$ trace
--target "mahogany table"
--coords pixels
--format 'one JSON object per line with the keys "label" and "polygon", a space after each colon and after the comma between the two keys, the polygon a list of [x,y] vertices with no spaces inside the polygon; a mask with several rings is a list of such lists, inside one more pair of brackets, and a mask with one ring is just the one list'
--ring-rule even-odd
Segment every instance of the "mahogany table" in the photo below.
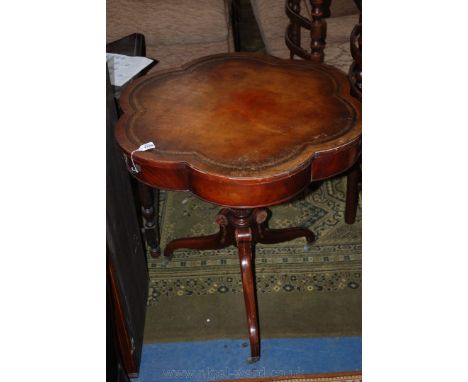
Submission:
{"label": "mahogany table", "polygon": [[[274,243],[305,237],[309,244],[315,240],[314,234],[305,228],[272,229],[268,227],[269,212],[266,207],[289,200],[299,193],[313,181],[329,178],[350,168],[358,159],[361,148],[361,121],[360,102],[349,95],[350,89],[346,75],[331,66],[304,61],[282,60],[261,54],[246,53],[212,55],[194,61],[179,69],[161,72],[137,80],[123,92],[120,101],[124,113],[116,126],[116,136],[130,170],[138,180],[150,186],[172,190],[189,191],[204,200],[223,206],[216,218],[220,232],[207,236],[173,240],[165,247],[164,256],[169,260],[175,250],[181,248],[204,249],[218,249],[233,245],[238,248],[251,352],[250,362],[259,360],[260,350],[253,259],[255,243]],[[142,152],[135,150],[146,142],[154,142],[155,148]]]}

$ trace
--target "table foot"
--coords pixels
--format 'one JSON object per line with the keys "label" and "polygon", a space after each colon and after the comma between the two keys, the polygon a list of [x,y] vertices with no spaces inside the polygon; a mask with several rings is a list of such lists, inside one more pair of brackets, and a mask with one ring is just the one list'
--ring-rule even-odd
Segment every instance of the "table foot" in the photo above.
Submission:
{"label": "table foot", "polygon": [[259,361],[260,357],[259,356],[257,357],[248,357],[247,359],[247,363],[251,364],[256,362]]}
{"label": "table foot", "polygon": [[270,229],[268,226],[268,222],[271,212],[265,208],[260,209],[255,209],[253,213],[256,225],[256,230],[255,234],[256,238],[256,242],[264,244],[273,244],[292,240],[301,237],[305,237],[307,241],[307,244],[312,244],[315,240],[315,234],[307,228],[303,227],[297,227],[282,229]]}

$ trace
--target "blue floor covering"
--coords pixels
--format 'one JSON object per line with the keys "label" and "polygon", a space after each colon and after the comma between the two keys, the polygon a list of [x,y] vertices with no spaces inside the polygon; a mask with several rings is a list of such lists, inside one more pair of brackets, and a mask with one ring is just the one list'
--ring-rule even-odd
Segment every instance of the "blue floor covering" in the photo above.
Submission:
{"label": "blue floor covering", "polygon": [[184,381],[211,381],[225,379],[253,378],[299,374],[313,374],[346,371],[361,371],[361,336],[345,337],[307,338],[283,339],[265,339],[261,341],[261,359],[253,364],[248,364],[246,360],[250,354],[248,343],[244,340],[221,340],[148,344],[144,345],[139,377],[132,381],[137,382]]}

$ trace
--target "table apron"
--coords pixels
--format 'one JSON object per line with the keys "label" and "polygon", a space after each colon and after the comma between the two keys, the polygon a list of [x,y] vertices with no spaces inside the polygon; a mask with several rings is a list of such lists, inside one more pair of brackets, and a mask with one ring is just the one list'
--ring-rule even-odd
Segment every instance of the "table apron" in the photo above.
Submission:
{"label": "table apron", "polygon": [[357,161],[361,152],[359,141],[354,145],[348,146],[343,150],[335,150],[318,155],[311,162],[295,172],[285,176],[273,177],[265,181],[262,180],[223,178],[201,172],[181,163],[172,167],[160,167],[141,163],[141,172],[134,176],[140,181],[154,187],[175,191],[189,191],[204,200],[223,206],[239,208],[253,208],[269,206],[281,203],[291,199],[299,193],[313,181],[329,178],[345,171]]}

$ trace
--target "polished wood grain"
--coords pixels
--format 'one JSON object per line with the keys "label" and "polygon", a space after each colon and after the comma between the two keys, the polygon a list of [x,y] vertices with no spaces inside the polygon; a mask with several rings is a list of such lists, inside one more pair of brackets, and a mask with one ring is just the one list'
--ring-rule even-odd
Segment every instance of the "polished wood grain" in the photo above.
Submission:
{"label": "polished wood grain", "polygon": [[260,354],[260,347],[258,317],[256,298],[255,282],[253,270],[253,250],[251,230],[248,228],[236,228],[236,238],[240,262],[244,298],[247,317],[249,341],[250,341],[251,356],[247,361],[251,363],[258,361]]}
{"label": "polished wood grain", "polygon": [[224,206],[216,218],[220,231],[213,235],[172,240],[164,250],[165,262],[170,261],[174,251],[181,248],[202,249],[218,249],[233,245],[238,247],[251,351],[250,363],[260,358],[260,344],[254,275],[254,249],[256,243],[273,243],[304,237],[310,245],[315,239],[314,233],[302,227],[274,230],[268,228],[268,220],[272,213],[265,207],[291,199],[313,181],[327,178],[347,170],[355,163],[360,154],[361,134],[361,120],[360,103],[350,95],[349,83],[344,73],[326,65],[311,62],[282,60],[260,54],[236,53],[210,56],[192,62],[177,70],[166,71],[138,80],[125,90],[120,99],[124,114],[116,127],[116,136],[127,163],[131,162],[129,157],[141,144],[152,141],[156,147],[146,152],[136,152],[132,157],[141,170],[133,176],[147,185],[174,190],[187,190],[205,200]]}

